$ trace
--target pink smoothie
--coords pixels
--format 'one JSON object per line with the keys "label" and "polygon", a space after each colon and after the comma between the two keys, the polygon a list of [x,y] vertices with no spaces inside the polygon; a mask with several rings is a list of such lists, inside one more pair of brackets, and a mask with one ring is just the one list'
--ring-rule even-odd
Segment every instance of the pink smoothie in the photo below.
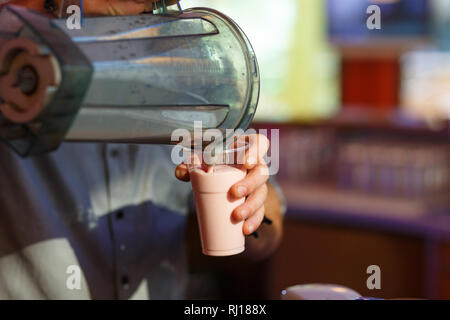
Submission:
{"label": "pink smoothie", "polygon": [[231,166],[223,165],[217,165],[209,168],[207,173],[202,169],[195,169],[190,172],[190,176],[194,193],[199,227],[203,252],[205,255],[216,256],[226,256],[241,253],[245,248],[245,237],[243,233],[243,221],[239,222],[233,221],[232,216],[233,210],[244,202],[246,198],[236,199],[229,194],[230,187],[241,180],[246,176],[246,170],[242,170]]}

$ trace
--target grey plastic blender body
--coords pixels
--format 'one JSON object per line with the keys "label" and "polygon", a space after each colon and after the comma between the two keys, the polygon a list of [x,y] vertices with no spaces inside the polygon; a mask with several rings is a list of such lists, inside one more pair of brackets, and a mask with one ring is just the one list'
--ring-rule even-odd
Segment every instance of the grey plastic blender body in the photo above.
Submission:
{"label": "grey plastic blender body", "polygon": [[[233,129],[248,127],[256,110],[259,93],[259,71],[254,51],[243,32],[232,20],[215,10],[204,8],[189,9],[178,15],[151,15],[86,18],[81,30],[68,30],[65,19],[49,19],[29,10],[13,6],[8,6],[0,12],[0,59],[2,46],[8,47],[0,64],[0,137],[22,155],[29,155],[54,150],[63,141],[144,143],[177,143],[170,140],[173,130],[183,128],[193,132],[195,121],[202,121],[202,128]],[[20,117],[23,113],[29,112],[26,106],[16,106],[2,89],[2,79],[12,67],[15,56],[23,50],[17,39],[26,39],[36,44],[39,57],[53,57],[47,68],[56,74],[51,86],[45,88],[45,98],[34,118]],[[7,117],[18,112],[19,117]]]}

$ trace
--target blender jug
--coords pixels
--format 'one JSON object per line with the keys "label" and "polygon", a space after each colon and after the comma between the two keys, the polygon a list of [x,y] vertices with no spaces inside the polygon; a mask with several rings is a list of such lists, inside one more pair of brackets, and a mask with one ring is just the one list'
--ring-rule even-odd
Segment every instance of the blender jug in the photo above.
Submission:
{"label": "blender jug", "polygon": [[194,121],[201,121],[202,129],[217,128],[225,133],[226,129],[247,129],[256,110],[259,94],[259,73],[255,54],[246,36],[232,20],[219,12],[206,8],[193,8],[177,14],[85,18],[81,29],[69,30],[64,19],[50,19],[36,12],[16,6],[5,6],[0,13],[0,138],[22,156],[37,154],[54,150],[64,141],[174,144],[170,136],[175,129],[194,130]]}

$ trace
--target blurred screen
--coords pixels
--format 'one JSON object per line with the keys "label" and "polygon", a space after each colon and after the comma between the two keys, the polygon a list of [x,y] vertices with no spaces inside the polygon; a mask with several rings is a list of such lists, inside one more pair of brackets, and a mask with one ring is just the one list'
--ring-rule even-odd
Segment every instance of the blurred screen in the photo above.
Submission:
{"label": "blurred screen", "polygon": [[[329,24],[328,29],[331,39],[336,40],[346,40],[348,41],[369,39],[375,37],[416,36],[426,36],[430,31],[430,1],[426,0],[395,0],[385,1],[363,0],[327,0],[327,11]],[[366,11],[369,6],[375,4],[380,7],[382,17],[380,30],[368,30],[366,23],[369,15]]]}

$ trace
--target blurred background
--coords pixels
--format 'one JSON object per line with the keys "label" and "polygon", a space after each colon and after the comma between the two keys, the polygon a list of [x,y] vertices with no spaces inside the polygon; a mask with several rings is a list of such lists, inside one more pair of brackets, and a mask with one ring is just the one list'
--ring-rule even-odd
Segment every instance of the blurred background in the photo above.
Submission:
{"label": "blurred background", "polygon": [[[279,250],[271,259],[253,264],[240,263],[237,269],[235,258],[213,259],[200,256],[198,247],[191,250],[192,290],[194,298],[210,297],[227,298],[279,298],[281,290],[291,285],[310,283],[332,283],[347,286],[367,296],[386,298],[435,298],[450,299],[450,189],[449,135],[450,103],[450,0],[391,0],[387,1],[351,0],[182,0],[183,8],[203,6],[214,8],[230,16],[245,30],[254,47],[260,64],[261,82],[261,96],[254,127],[259,128],[280,128],[280,171],[277,178],[286,196],[288,207],[285,219],[285,235]],[[368,290],[366,268],[377,264],[381,269],[381,290]],[[365,23],[370,16],[365,10],[374,3],[381,8],[381,29],[370,30]],[[199,245],[197,237],[192,237],[193,246]]]}

